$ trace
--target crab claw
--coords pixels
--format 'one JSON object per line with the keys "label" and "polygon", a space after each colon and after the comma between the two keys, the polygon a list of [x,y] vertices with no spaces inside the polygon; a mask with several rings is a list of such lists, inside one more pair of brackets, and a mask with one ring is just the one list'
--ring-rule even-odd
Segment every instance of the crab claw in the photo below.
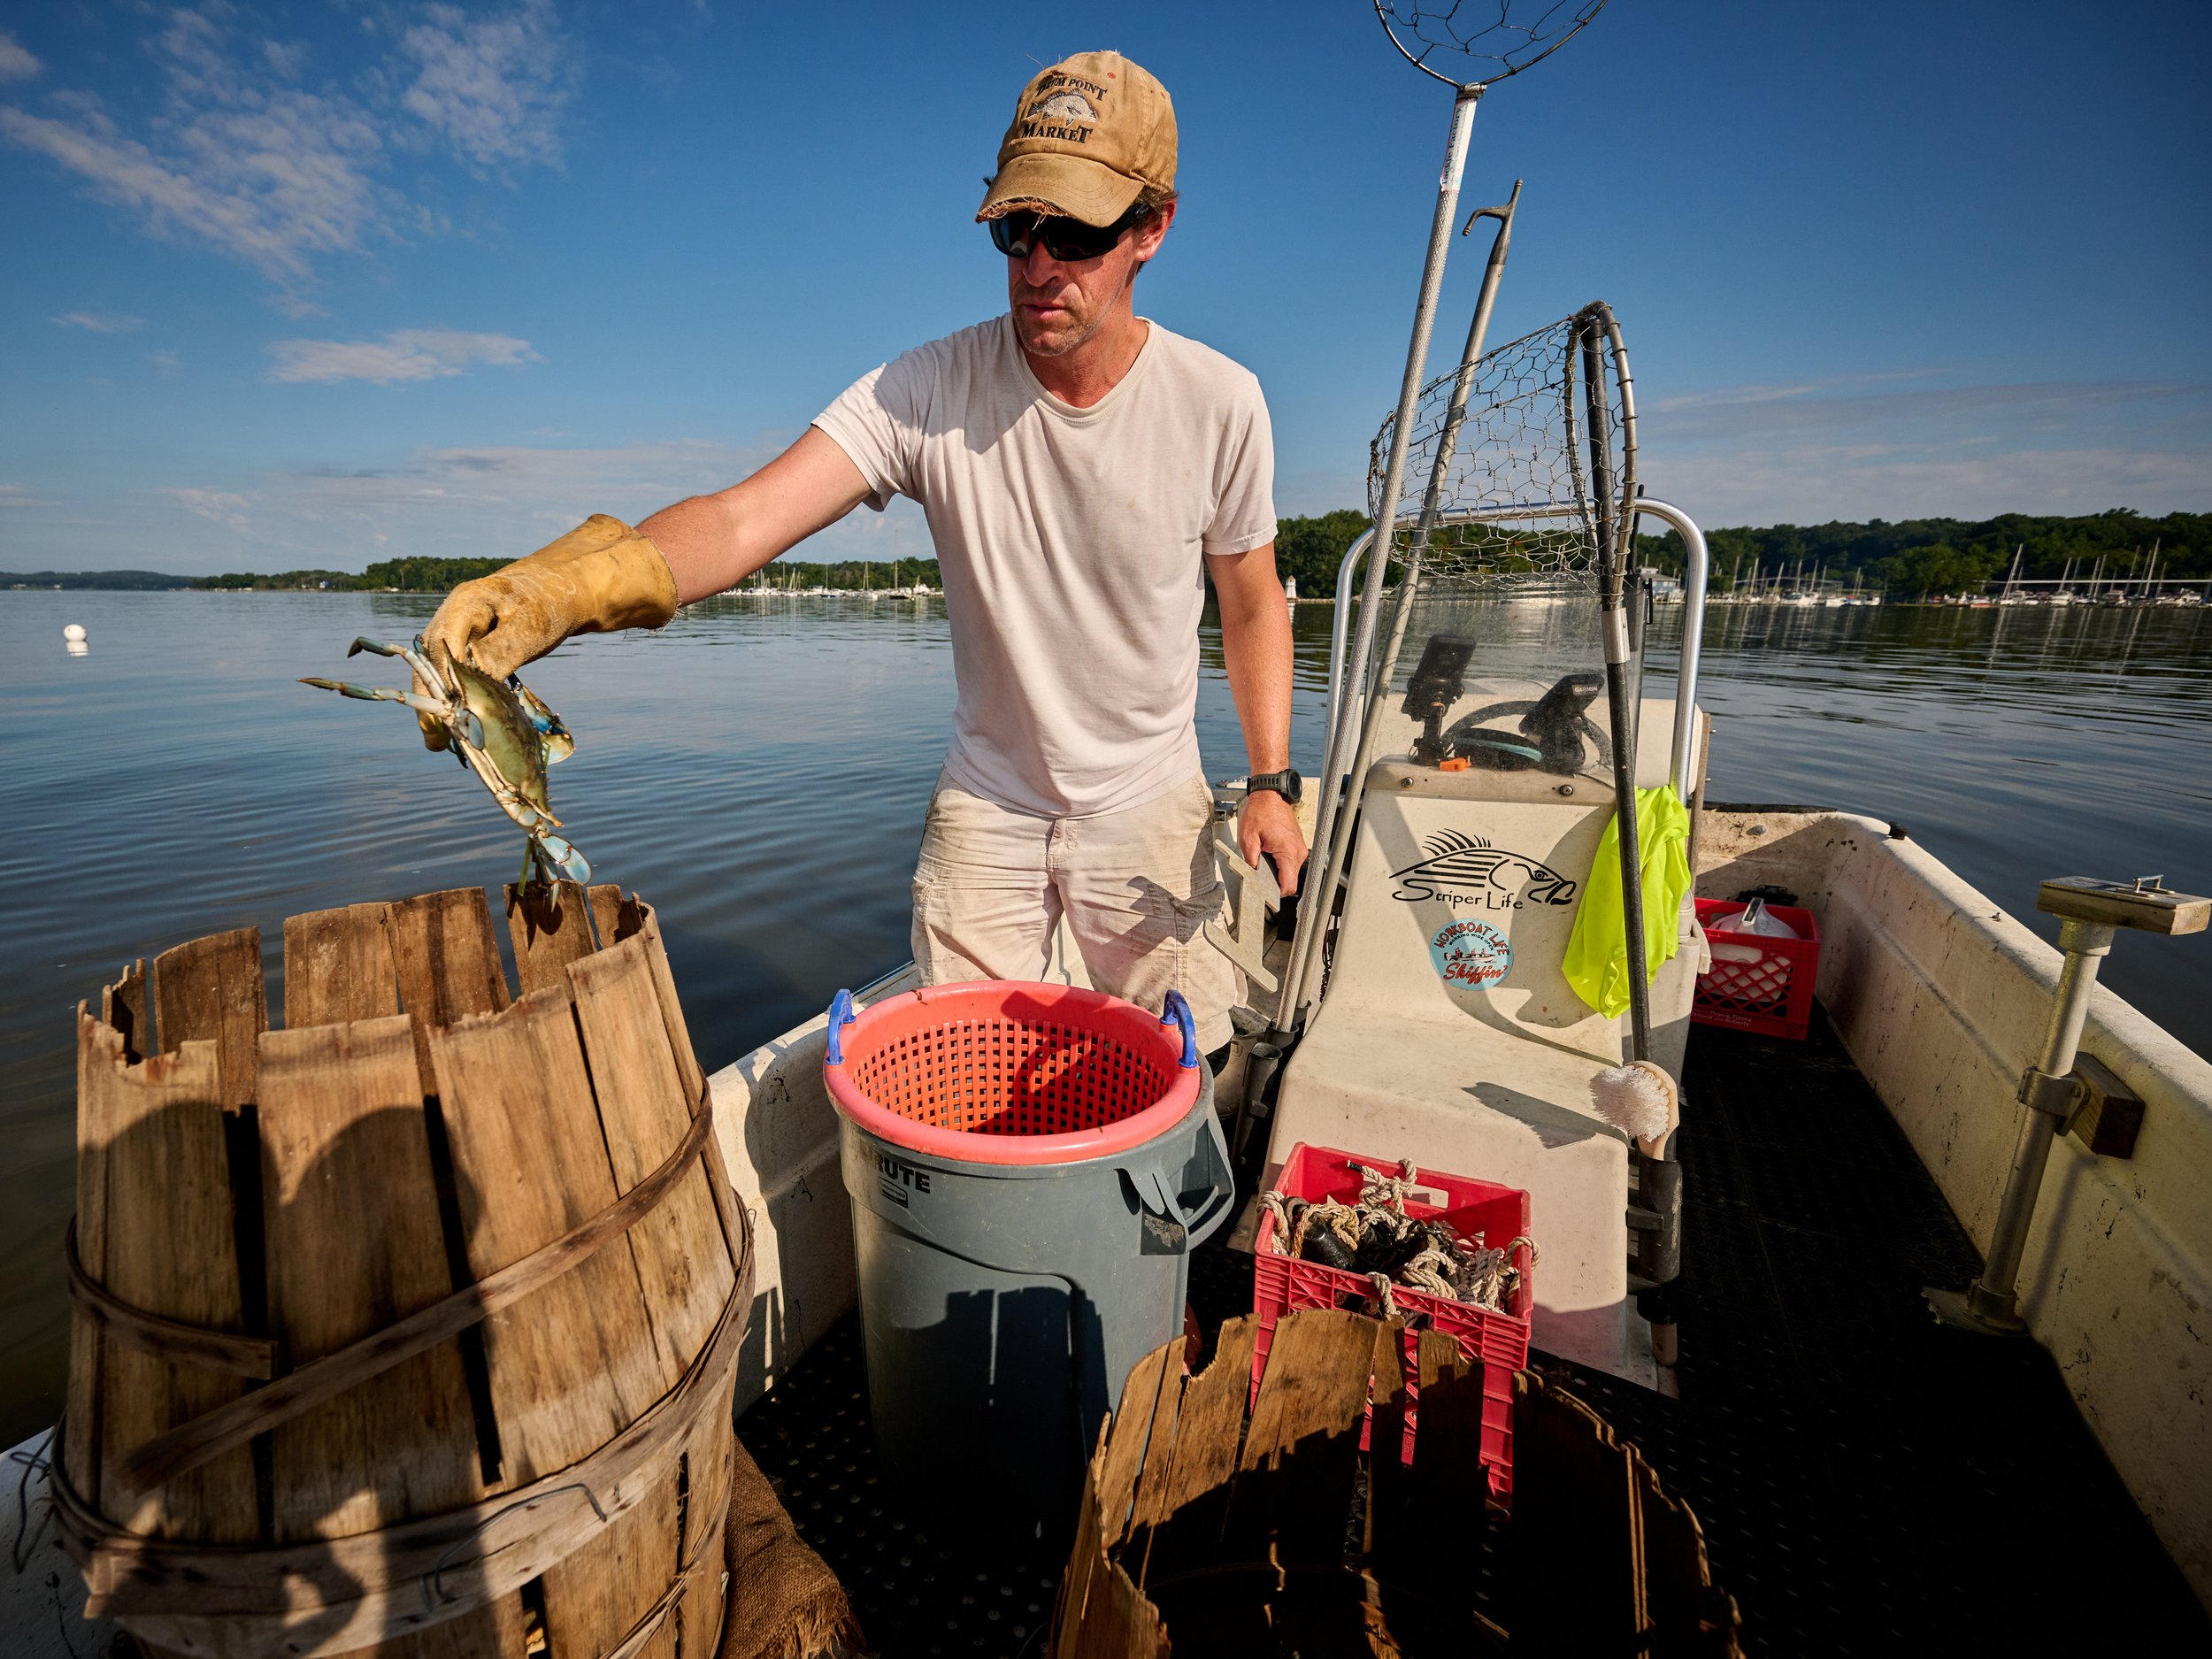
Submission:
{"label": "crab claw", "polygon": [[563,720],[516,676],[510,675],[505,684],[515,695],[532,726],[544,742],[546,761],[549,765],[567,758],[573,752],[574,740]]}
{"label": "crab claw", "polygon": [[397,657],[403,654],[403,648],[362,636],[357,636],[348,649],[346,655],[349,657],[366,651],[384,657]]}
{"label": "crab claw", "polygon": [[549,880],[565,879],[580,883],[588,883],[591,872],[589,864],[581,854],[562,837],[540,830],[532,833],[531,844],[534,855]]}

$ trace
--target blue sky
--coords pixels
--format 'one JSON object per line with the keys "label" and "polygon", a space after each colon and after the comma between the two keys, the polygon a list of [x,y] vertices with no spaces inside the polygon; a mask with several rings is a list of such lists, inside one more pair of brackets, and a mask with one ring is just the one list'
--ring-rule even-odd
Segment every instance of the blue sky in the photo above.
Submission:
{"label": "blue sky", "polygon": [[[349,569],[395,553],[520,555],[595,510],[631,517],[743,475],[876,362],[1003,308],[1003,267],[971,218],[1017,89],[1041,61],[1110,45],[1152,68],[1174,94],[1182,133],[1183,215],[1139,290],[1141,310],[1240,359],[1260,374],[1275,417],[1282,512],[1357,503],[1369,440],[1395,393],[1450,97],[1392,53],[1363,0],[1068,10],[959,5],[226,4],[12,7],[0,42],[0,206],[14,233],[0,275],[0,568]],[[1484,100],[1466,179],[1470,207],[1527,180],[1494,342],[1605,297],[1622,319],[1637,373],[1649,484],[1709,525],[1931,514],[2212,508],[2207,275],[2212,8],[2194,4],[1612,3],[1581,38]],[[918,514],[857,514],[812,544],[818,557],[926,552]],[[1486,244],[1484,233],[1456,244],[1434,367],[1461,340]]]}

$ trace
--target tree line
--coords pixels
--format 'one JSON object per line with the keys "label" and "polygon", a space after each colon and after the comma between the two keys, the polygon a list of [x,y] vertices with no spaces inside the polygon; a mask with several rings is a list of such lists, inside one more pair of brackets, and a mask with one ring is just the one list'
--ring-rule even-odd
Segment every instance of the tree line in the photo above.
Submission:
{"label": "tree line", "polygon": [[[205,590],[326,590],[442,594],[467,580],[486,575],[511,561],[501,558],[406,557],[372,564],[361,573],[324,570],[303,570],[273,573],[235,572],[191,579],[166,578],[168,584]],[[941,588],[941,571],[936,559],[902,559],[895,565],[869,561],[810,562],[786,558],[774,563],[764,574],[766,587],[825,588],[835,590],[883,590],[896,583],[910,586],[919,580]]]}
{"label": "tree line", "polygon": [[[1722,528],[1707,531],[1712,592],[1799,569],[1809,582],[1818,570],[1830,580],[1885,589],[1901,598],[1974,591],[2008,573],[2017,550],[2022,580],[2057,580],[2071,566],[2073,581],[2085,585],[2101,557],[2106,581],[2146,574],[2154,550],[2159,577],[2200,580],[2212,577],[2212,515],[2178,512],[2154,518],[2119,509],[2077,517],[2008,514],[1984,520],[1935,518]],[[1279,519],[1277,565],[1304,597],[1333,595],[1340,559],[1370,523],[1365,513],[1348,509],[1315,516]],[[1678,533],[1637,536],[1638,561],[1671,575],[1682,575],[1687,554]]]}
{"label": "tree line", "polygon": [[[2178,513],[2153,517],[2117,509],[2077,517],[2008,514],[1984,520],[1933,518],[1720,528],[1707,532],[1713,592],[1800,569],[1809,581],[1817,570],[1832,581],[1883,589],[1901,599],[1973,591],[2007,574],[2017,549],[2024,580],[2055,580],[2071,565],[2074,581],[2085,584],[2101,557],[2107,581],[2143,576],[2155,550],[2159,576],[2202,580],[2212,577],[2212,514]],[[411,557],[378,562],[359,573],[310,569],[273,574],[237,572],[188,580],[193,588],[438,593],[501,567],[503,559]],[[1333,595],[1340,558],[1370,522],[1363,511],[1350,509],[1279,519],[1276,555],[1279,572],[1306,598]],[[849,591],[921,582],[941,589],[941,570],[936,559],[900,560],[896,567],[872,560],[810,561],[786,557],[767,567],[765,584]],[[1678,534],[1637,537],[1638,561],[1675,576],[1685,570],[1685,549]],[[25,585],[90,585],[84,573],[37,572],[12,579]],[[128,574],[179,586],[188,579]]]}

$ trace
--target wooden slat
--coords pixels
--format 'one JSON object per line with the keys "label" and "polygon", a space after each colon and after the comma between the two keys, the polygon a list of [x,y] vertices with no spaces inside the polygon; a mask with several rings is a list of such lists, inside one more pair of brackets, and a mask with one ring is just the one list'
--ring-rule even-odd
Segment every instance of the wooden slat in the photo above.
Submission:
{"label": "wooden slat", "polygon": [[1165,1449],[1171,1441],[1183,1385],[1184,1341],[1180,1337],[1141,1358],[1125,1379],[1119,1406],[1106,1431],[1104,1441],[1091,1466],[1089,1484],[1096,1500],[1105,1545],[1118,1546],[1124,1537],[1141,1471],[1150,1467],[1146,1453],[1156,1440],[1163,1450],[1161,1470],[1165,1470]]}
{"label": "wooden slat", "polygon": [[365,903],[288,918],[284,931],[284,1025],[291,1030],[385,1017],[399,1012],[396,973],[385,925],[387,904]]}
{"label": "wooden slat", "polygon": [[634,895],[625,898],[617,884],[598,884],[586,889],[588,906],[601,947],[615,944],[645,929],[651,913],[650,907]]}
{"label": "wooden slat", "polygon": [[258,928],[245,928],[191,941],[163,953],[154,963],[153,990],[159,1041],[164,1051],[173,1051],[188,1041],[211,1041],[216,1044],[222,1102],[233,1113],[257,1099],[255,1072],[259,1033],[268,1028],[268,1009],[261,962],[261,938]]}
{"label": "wooden slat", "polygon": [[461,887],[393,902],[386,913],[388,941],[396,969],[400,1006],[413,1024],[419,1060],[426,1089],[433,1075],[426,1035],[431,1027],[452,1025],[469,1016],[496,1013],[509,1005],[510,996],[483,889]]}
{"label": "wooden slat", "polygon": [[[667,1038],[644,939],[634,937],[572,965],[569,976],[618,1191],[626,1192],[670,1155],[690,1126],[692,1101],[686,1096]],[[657,1211],[631,1230],[630,1240],[661,1356],[664,1386],[672,1386],[703,1345],[735,1281],[734,1263],[706,1168],[695,1171]]]}
{"label": "wooden slat", "polygon": [[1481,1462],[1485,1368],[1480,1360],[1464,1354],[1451,1335],[1426,1329],[1418,1333],[1414,1464],[1410,1472],[1413,1511],[1432,1518],[1462,1511],[1466,1503],[1486,1491],[1487,1477]]}
{"label": "wooden slat", "polygon": [[1365,1549],[1378,1563],[1404,1544],[1406,1530],[1402,1523],[1409,1470],[1402,1461],[1407,1403],[1404,1321],[1394,1319],[1380,1322],[1374,1358],[1371,1417],[1371,1447],[1363,1534]]}
{"label": "wooden slat", "polygon": [[670,1040],[687,1099],[696,1099],[703,1085],[703,1073],[697,1060],[675,985],[657,912],[649,905],[634,898],[626,904],[611,932],[602,933],[609,946],[622,941],[636,931],[644,934],[655,986]]}
{"label": "wooden slat", "polygon": [[[1540,1652],[1636,1651],[1640,1623],[1639,1501],[1632,1457],[1586,1406],[1532,1379],[1516,1379],[1514,1521],[1510,1532],[1511,1629],[1515,1644]],[[1425,1409],[1417,1436],[1417,1471],[1428,1427]]]}
{"label": "wooden slat", "polygon": [[1378,1323],[1360,1314],[1339,1310],[1313,1310],[1289,1314],[1278,1323],[1239,1466],[1245,1471],[1277,1467],[1285,1453],[1314,1435],[1345,1436],[1365,1415]]}
{"label": "wooden slat", "polygon": [[[524,1659],[526,1636],[523,1599],[518,1592],[421,1631],[386,1637],[373,1647],[374,1659]],[[456,1575],[447,1574],[440,1580],[450,1591]]]}
{"label": "wooden slat", "polygon": [[1359,1432],[1367,1405],[1379,1324],[1360,1314],[1334,1309],[1289,1313],[1279,1322],[1247,1434],[1220,1551],[1226,1559],[1289,1561],[1330,1571],[1341,1562],[1355,1491]]}
{"label": "wooden slat", "polygon": [[159,1050],[150,1014],[145,962],[142,957],[122,971],[115,982],[104,987],[100,1019],[118,1033],[123,1041],[123,1058],[134,1064]]}
{"label": "wooden slat", "polygon": [[[1137,1521],[1156,1525],[1194,1499],[1223,1485],[1234,1470],[1246,1402],[1248,1398],[1256,1319],[1248,1314],[1224,1323],[1217,1338],[1215,1356],[1206,1370],[1185,1386],[1171,1446],[1148,1453],[1137,1491]],[[1155,1460],[1164,1449],[1170,1459],[1164,1478],[1154,1479]]]}
{"label": "wooden slat", "polygon": [[549,891],[541,883],[524,887],[510,883],[505,889],[506,922],[516,960],[520,989],[525,995],[561,983],[567,966],[594,953],[597,947],[592,934],[587,897],[580,884],[564,880]]}
{"label": "wooden slat", "polygon": [[[543,1576],[548,1643],[552,1655],[600,1655],[611,1652],[667,1591],[680,1567],[677,1487],[673,1479],[661,1483],[644,1499]],[[674,1659],[678,1624],[672,1618],[665,1622],[639,1654],[638,1659]]]}
{"label": "wooden slat", "polygon": [[[120,1033],[93,1020],[84,1002],[78,1004],[78,1093],[75,1225],[81,1258],[96,1275],[104,1271],[106,1250],[106,1148],[113,1132],[103,1094],[96,1096],[86,1081],[88,1065],[112,1066],[127,1050]],[[62,1425],[62,1467],[73,1488],[96,1510],[101,1498],[100,1456],[104,1342],[98,1325],[81,1311],[73,1310],[65,1410]],[[104,1027],[105,1034],[95,1041],[94,1030]]]}
{"label": "wooden slat", "polygon": [[1107,1564],[1095,1482],[1102,1463],[1094,1459],[1079,1513],[1077,1532],[1069,1559],[1062,1576],[1050,1617],[1053,1633],[1048,1653],[1072,1656],[1076,1654],[1086,1619],[1103,1615],[1103,1608],[1093,1612],[1097,1583]]}
{"label": "wooden slat", "polygon": [[679,1651],[684,1655],[718,1654],[727,1599],[722,1589],[726,1562],[726,1531],[731,1506],[733,1461],[736,1449],[733,1408],[736,1379],[733,1373],[692,1430],[685,1450],[684,1495],[680,1516],[682,1561],[692,1563],[684,1596],[673,1617]]}
{"label": "wooden slat", "polygon": [[[571,1230],[617,1200],[616,1187],[567,989],[558,987],[526,996],[504,1012],[430,1033],[428,1041],[451,1153],[468,1263],[479,1281]],[[569,1465],[625,1429],[665,1390],[665,1379],[629,1248],[618,1241],[484,1323],[482,1329],[506,1483],[517,1486]]]}
{"label": "wooden slat", "polygon": [[[243,1329],[216,1044],[196,1041],[135,1066],[126,1064],[122,1037],[114,1028],[80,1016],[80,1136],[99,1148],[95,1178],[105,1190],[91,1206],[100,1224],[88,1231],[81,1217],[78,1246],[88,1272],[113,1294],[151,1314],[234,1333]],[[250,1455],[242,1448],[148,1493],[137,1493],[116,1473],[119,1461],[150,1439],[243,1393],[243,1379],[196,1365],[173,1363],[114,1341],[101,1342],[99,1427],[103,1467],[97,1485],[105,1514],[129,1531],[156,1536],[240,1543],[257,1537],[258,1519]]]}
{"label": "wooden slat", "polygon": [[[410,1023],[403,1017],[265,1033],[260,1052],[260,1113],[271,1327],[296,1364],[331,1353],[438,1300],[451,1289],[433,1181],[418,1066]],[[275,1429],[273,1438],[277,1540],[365,1532],[388,1522],[462,1506],[481,1495],[476,1440],[457,1344],[450,1340]]]}

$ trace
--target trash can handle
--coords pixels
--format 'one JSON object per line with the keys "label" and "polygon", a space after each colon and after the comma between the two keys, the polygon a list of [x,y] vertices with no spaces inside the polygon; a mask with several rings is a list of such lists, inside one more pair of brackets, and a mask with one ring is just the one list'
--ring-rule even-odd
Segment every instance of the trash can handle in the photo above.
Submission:
{"label": "trash can handle", "polygon": [[856,1018],[851,990],[841,988],[836,992],[828,1012],[827,1048],[826,1064],[836,1065],[843,1064],[841,1036],[841,1027],[854,1023]]}
{"label": "trash can handle", "polygon": [[1179,992],[1171,988],[1166,992],[1161,1021],[1163,1025],[1172,1023],[1179,1025],[1183,1041],[1183,1053],[1179,1064],[1184,1068],[1196,1067],[1198,1061],[1194,1016],[1187,1001]]}
{"label": "trash can handle", "polygon": [[1228,1158],[1226,1144],[1217,1118],[1209,1111],[1196,1148],[1207,1153],[1206,1188],[1199,1202],[1187,1210],[1179,1193],[1180,1156],[1166,1165],[1157,1161],[1162,1148],[1147,1148],[1154,1156],[1144,1163],[1122,1165],[1122,1173],[1134,1188],[1140,1205],[1183,1228],[1186,1251],[1206,1240],[1225,1218],[1235,1198],[1234,1175]]}

